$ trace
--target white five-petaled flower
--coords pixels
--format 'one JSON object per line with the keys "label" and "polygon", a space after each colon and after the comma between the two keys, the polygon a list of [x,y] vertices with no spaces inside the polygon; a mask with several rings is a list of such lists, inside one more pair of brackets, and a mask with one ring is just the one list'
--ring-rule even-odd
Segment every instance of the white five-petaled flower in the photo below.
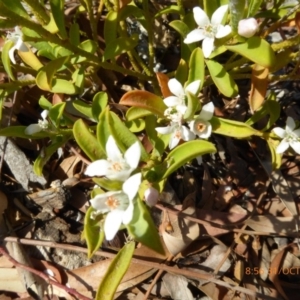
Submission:
{"label": "white five-petaled flower", "polygon": [[205,12],[199,7],[194,7],[193,12],[195,21],[199,28],[195,29],[188,34],[184,41],[184,43],[188,44],[199,41],[203,40],[202,44],[202,48],[204,57],[208,58],[214,49],[214,42],[215,38],[221,38],[227,36],[231,31],[231,27],[228,25],[222,25],[221,23],[228,9],[228,5],[223,5],[218,8],[213,14],[210,21],[209,18]]}
{"label": "white five-petaled flower", "polygon": [[124,155],[120,151],[113,137],[109,136],[106,146],[107,160],[103,159],[92,162],[87,168],[84,175],[91,176],[105,176],[111,180],[116,180],[125,181],[129,177],[133,170],[137,168],[140,158],[141,154],[141,150],[138,142],[136,142],[128,148]]}
{"label": "white five-petaled flower", "polygon": [[9,57],[13,64],[17,64],[16,63],[14,56],[14,51],[17,50],[21,51],[22,52],[26,52],[30,50],[28,48],[23,41],[23,34],[19,27],[17,25],[14,30],[14,32],[9,32],[7,35],[6,39],[14,42],[14,46],[9,50]]}
{"label": "white five-petaled flower", "polygon": [[134,200],[139,188],[141,181],[141,173],[137,173],[130,177],[123,183],[122,187],[122,191],[112,191],[102,194],[96,196],[90,200],[92,207],[96,210],[95,214],[103,214],[107,213],[104,224],[104,230],[105,236],[107,240],[112,240],[122,224],[128,225],[133,218],[134,208]]}
{"label": "white five-petaled flower", "polygon": [[49,124],[48,120],[47,122],[48,110],[43,110],[41,114],[42,120],[38,120],[38,124],[32,124],[25,128],[25,134],[30,135],[40,132],[40,131],[48,129],[49,125]]}
{"label": "white five-petaled flower", "polygon": [[287,150],[289,146],[293,148],[293,149],[296,153],[300,154],[300,128],[295,130],[296,125],[294,120],[290,117],[288,117],[285,129],[278,127],[272,129],[274,130],[272,130],[278,137],[282,138],[282,140],[279,144],[276,149],[276,153],[282,153]]}
{"label": "white five-petaled flower", "polygon": [[255,18],[246,18],[248,19],[243,19],[239,21],[238,28],[238,34],[244,37],[249,38],[253,36],[257,31],[259,26]]}
{"label": "white five-petaled flower", "polygon": [[169,144],[169,148],[172,149],[177,146],[179,142],[181,139],[185,141],[193,140],[195,138],[195,134],[189,130],[186,126],[184,126],[179,123],[171,122],[170,126],[164,127],[159,127],[155,128],[157,132],[161,133],[162,134],[171,134]]}
{"label": "white five-petaled flower", "polygon": [[190,128],[193,133],[201,138],[205,139],[209,137],[210,137],[212,131],[212,127],[209,121],[212,117],[214,112],[214,105],[211,101],[203,106],[201,111],[199,115],[196,118],[196,119],[190,122],[189,125]]}

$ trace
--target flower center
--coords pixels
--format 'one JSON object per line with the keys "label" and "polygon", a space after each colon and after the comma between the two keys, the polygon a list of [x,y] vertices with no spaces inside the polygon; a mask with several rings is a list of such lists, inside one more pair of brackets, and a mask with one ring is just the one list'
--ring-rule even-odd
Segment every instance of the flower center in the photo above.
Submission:
{"label": "flower center", "polygon": [[174,122],[181,122],[182,118],[182,113],[178,111],[175,107],[169,107],[169,108],[165,110],[164,114],[166,117]]}
{"label": "flower center", "polygon": [[182,134],[180,130],[176,130],[174,136],[175,137],[179,139],[183,138],[182,137]]}
{"label": "flower center", "polygon": [[113,196],[109,196],[106,201],[105,204],[106,206],[110,208],[110,210],[113,210],[117,208],[118,206],[119,208],[120,203],[118,199],[117,198]]}
{"label": "flower center", "polygon": [[196,130],[199,132],[204,132],[205,131],[207,127],[206,124],[200,122],[196,124]]}
{"label": "flower center", "polygon": [[42,130],[48,129],[48,126],[49,124],[47,120],[38,120],[38,124]]}
{"label": "flower center", "polygon": [[120,172],[125,170],[130,169],[130,167],[125,160],[121,159],[121,161],[113,161],[109,159],[107,160],[110,164],[109,170],[113,171],[114,172]]}
{"label": "flower center", "polygon": [[122,164],[118,162],[114,162],[112,165],[112,170],[119,172],[120,171],[123,169],[122,166]]}
{"label": "flower center", "polygon": [[210,38],[214,38],[217,32],[218,26],[210,24],[207,25],[203,27],[199,27],[199,28],[204,30],[205,37],[206,36]]}

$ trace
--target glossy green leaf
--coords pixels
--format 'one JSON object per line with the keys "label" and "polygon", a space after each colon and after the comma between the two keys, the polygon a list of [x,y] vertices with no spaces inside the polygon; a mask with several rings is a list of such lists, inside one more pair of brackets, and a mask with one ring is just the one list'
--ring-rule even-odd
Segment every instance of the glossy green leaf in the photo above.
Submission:
{"label": "glossy green leaf", "polygon": [[56,24],[59,30],[59,35],[62,39],[66,39],[67,38],[67,34],[65,26],[64,4],[65,1],[63,0],[51,0],[50,3],[52,14]]}
{"label": "glossy green leaf", "polygon": [[129,37],[120,37],[116,39],[111,41],[111,42],[106,44],[106,47],[104,51],[103,57],[103,61],[111,59],[127,51],[129,51],[135,47],[136,47],[139,41],[139,39],[138,34],[134,34]]}
{"label": "glossy green leaf", "polygon": [[111,191],[118,191],[122,190],[122,186],[123,182],[115,180],[110,180],[104,177],[100,178],[93,178],[93,180],[97,185],[106,190]]}
{"label": "glossy green leaf", "polygon": [[49,101],[42,95],[39,100],[39,106],[45,110],[50,110],[52,107],[52,103]]}
{"label": "glossy green leaf", "polygon": [[51,91],[52,89],[54,79],[53,79],[58,69],[59,69],[67,62],[69,58],[67,57],[62,57],[57,59],[50,62],[41,69],[39,71],[36,78],[36,82],[38,87],[43,90],[47,91]]}
{"label": "glossy green leaf", "polygon": [[238,28],[238,24],[241,19],[243,19],[243,17],[246,5],[246,1],[244,0],[237,0],[239,1],[233,0],[229,0],[230,19],[231,23],[231,27],[233,32],[237,32]]}
{"label": "glossy green leaf", "polygon": [[85,67],[83,66],[79,67],[81,68],[76,69],[74,73],[72,75],[72,80],[74,84],[76,91],[80,94],[82,94],[84,90],[85,72]]}
{"label": "glossy green leaf", "polygon": [[79,25],[78,23],[74,23],[70,25],[69,36],[70,41],[72,45],[77,46],[80,44],[80,30]]}
{"label": "glossy green leaf", "polygon": [[29,19],[31,19],[30,18],[26,11],[21,3],[21,1],[11,0],[1,0],[2,3],[9,9],[16,14],[24,18]]}
{"label": "glossy green leaf", "polygon": [[187,103],[187,107],[186,111],[184,115],[184,120],[188,120],[193,119],[193,118],[196,112],[200,105],[200,103],[197,97],[194,95],[187,91],[186,93]]}
{"label": "glossy green leaf", "polygon": [[189,65],[189,72],[187,85],[192,82],[197,80],[201,80],[201,81],[199,89],[200,91],[202,87],[204,82],[205,70],[204,57],[203,52],[201,48],[196,48],[192,53],[190,58]]}
{"label": "glossy green leaf", "polygon": [[96,52],[98,45],[92,40],[88,40],[90,39],[83,41],[78,47],[87,52],[93,54]]}
{"label": "glossy green leaf", "polygon": [[9,56],[9,50],[13,47],[14,43],[13,41],[9,41],[5,42],[2,48],[1,57],[3,66],[8,76],[14,81],[15,79],[13,72],[12,73],[11,62]]}
{"label": "glossy green leaf", "polygon": [[180,14],[180,10],[178,6],[176,5],[168,5],[167,7],[162,9],[158,12],[155,14],[154,18],[157,18],[165,14]]}
{"label": "glossy green leaf", "polygon": [[103,216],[98,214],[94,220],[91,216],[91,214],[96,210],[91,206],[90,206],[87,211],[85,215],[84,224],[84,230],[83,234],[87,244],[88,252],[88,258],[91,258],[97,250],[98,250],[102,243],[104,238],[104,232],[101,228],[100,224],[99,224],[102,220]]}
{"label": "glossy green leaf", "polygon": [[188,69],[189,69],[187,64],[185,60],[181,59],[180,60],[175,74],[175,78],[180,82],[186,82],[188,77]]}
{"label": "glossy green leaf", "polygon": [[52,87],[50,91],[53,93],[61,93],[71,95],[77,94],[78,93],[78,89],[77,88],[72,82],[62,79],[53,79],[52,82]]}
{"label": "glossy green leaf", "polygon": [[106,18],[104,24],[104,39],[106,44],[108,44],[117,39],[117,31],[119,22],[118,17],[118,13],[112,10],[111,11],[110,10],[106,16]]}
{"label": "glossy green leaf", "polygon": [[94,120],[98,121],[99,119],[100,114],[106,107],[108,103],[108,97],[106,92],[99,92],[94,95],[92,105],[92,113]]}
{"label": "glossy green leaf", "polygon": [[122,279],[126,272],[129,267],[131,259],[133,255],[135,247],[135,242],[132,241],[124,245],[124,246],[118,253],[111,263],[104,276],[99,286],[96,296],[95,300],[114,300],[114,295]]}
{"label": "glossy green leaf", "polygon": [[42,171],[44,166],[54,153],[61,147],[65,144],[70,137],[71,136],[59,136],[54,140],[50,146],[46,147],[44,151],[42,151],[35,161],[33,167],[34,172],[39,176],[43,175],[42,174]]}
{"label": "glossy green leaf", "polygon": [[203,3],[204,9],[207,15],[211,18],[212,15],[220,5],[219,1],[217,0],[204,0]]}
{"label": "glossy green leaf", "polygon": [[219,90],[222,94],[228,97],[233,97],[237,95],[238,93],[238,87],[231,76],[230,75],[226,70],[223,65],[215,61],[211,60],[205,60],[207,66],[209,70],[209,72],[213,81]]}
{"label": "glossy green leaf", "polygon": [[48,132],[44,131],[43,131],[36,133],[33,135],[29,135],[25,134],[25,129],[28,127],[26,126],[9,126],[11,127],[7,127],[0,129],[0,136],[15,137],[23,138],[28,139],[37,139],[54,136],[55,135]]}
{"label": "glossy green leaf", "polygon": [[139,142],[141,150],[141,160],[146,161],[147,161],[148,157],[149,157],[143,146],[140,141],[136,136],[136,135],[131,132],[130,131],[115,113],[111,112],[110,111],[109,123],[109,127],[110,131],[116,142],[118,146],[123,153],[133,144],[137,141]]}
{"label": "glossy green leaf", "polygon": [[91,160],[93,161],[104,158],[106,156],[104,152],[102,150],[96,138],[91,132],[85,123],[80,119],[74,123],[73,130],[74,137],[76,141],[80,147]]}
{"label": "glossy green leaf", "polygon": [[248,7],[248,11],[247,18],[252,17],[254,17],[256,13],[259,9],[260,8],[263,1],[264,0],[250,0]]}
{"label": "glossy green leaf", "polygon": [[154,94],[146,91],[140,91],[134,90],[136,91],[130,91],[124,94],[120,100],[120,104],[130,106],[142,108],[142,109],[146,109],[157,115],[161,117],[164,117],[164,112],[167,108],[162,99]]}
{"label": "glossy green leaf", "polygon": [[276,152],[276,147],[274,141],[271,139],[267,139],[267,142],[270,150],[272,163],[272,169],[275,170],[280,168],[281,166],[281,155],[277,153]]}
{"label": "glossy green leaf", "polygon": [[219,134],[231,137],[240,138],[245,138],[250,137],[253,135],[261,136],[263,134],[261,133],[250,126],[242,122],[226,119],[216,117],[212,117],[210,121],[211,124],[213,129],[213,132]]}
{"label": "glossy green leaf", "polygon": [[257,36],[254,36],[246,40],[246,42],[240,44],[234,45],[225,45],[226,48],[231,51],[237,53],[262,66],[267,68],[271,67],[276,63],[276,59],[275,54],[269,43],[265,40]]}
{"label": "glossy green leaf", "polygon": [[94,120],[92,112],[92,108],[90,104],[78,99],[76,99],[72,101],[72,105],[76,108],[76,110],[83,114],[88,118],[91,120]]}
{"label": "glossy green leaf", "polygon": [[106,108],[106,109],[102,111],[99,117],[99,121],[97,127],[96,135],[99,143],[103,152],[106,153],[106,144],[108,139],[111,134],[109,124],[110,115],[109,112],[109,107]]}
{"label": "glossy green leaf", "polygon": [[146,116],[152,115],[152,113],[148,110],[137,107],[130,107],[126,112],[126,120],[130,122],[131,121],[141,118],[145,117]]}
{"label": "glossy green leaf", "polygon": [[203,140],[194,140],[192,141],[186,142],[178,146],[171,151],[166,157],[165,161],[168,165],[168,167],[161,175],[161,179],[167,178],[171,174],[177,170],[178,168],[182,166],[189,161],[203,155],[210,153],[216,152],[215,146],[211,143],[207,141]]}
{"label": "glossy green leaf", "polygon": [[124,123],[129,130],[134,133],[140,132],[141,131],[145,129],[145,121],[142,119],[136,119],[132,121],[127,121]]}
{"label": "glossy green leaf", "polygon": [[144,202],[138,198],[134,206],[134,215],[132,220],[126,227],[129,232],[137,241],[159,253],[164,254],[164,250],[159,237],[157,229],[149,212]]}
{"label": "glossy green leaf", "polygon": [[50,107],[49,113],[49,117],[54,125],[58,128],[60,124],[61,119],[63,115],[63,114],[66,104],[67,103],[63,102],[55,105],[51,108]]}

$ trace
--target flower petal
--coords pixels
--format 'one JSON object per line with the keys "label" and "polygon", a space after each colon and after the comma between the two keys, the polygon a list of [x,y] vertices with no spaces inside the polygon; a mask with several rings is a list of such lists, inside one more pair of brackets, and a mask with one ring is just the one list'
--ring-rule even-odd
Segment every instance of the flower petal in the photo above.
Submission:
{"label": "flower petal", "polygon": [[22,39],[23,38],[19,38],[16,43],[15,46],[16,49],[22,52],[28,52],[29,50],[28,48],[24,43]]}
{"label": "flower petal", "polygon": [[277,152],[279,154],[284,152],[288,149],[289,145],[289,144],[284,138],[279,144],[276,149],[276,154]]}
{"label": "flower petal", "polygon": [[107,141],[106,146],[106,151],[107,157],[111,160],[115,162],[120,160],[122,158],[122,154],[119,149],[114,138],[110,135]]}
{"label": "flower petal", "polygon": [[212,127],[210,123],[209,122],[205,122],[206,124],[205,123],[206,127],[205,130],[202,132],[196,132],[196,133],[200,138],[205,139],[209,138],[211,135],[212,131]]}
{"label": "flower petal", "polygon": [[126,225],[130,223],[133,217],[134,207],[133,203],[131,201],[129,205],[127,208],[124,212],[122,218],[122,223]]}
{"label": "flower petal", "polygon": [[155,129],[158,133],[163,134],[168,134],[172,133],[173,129],[171,126],[167,126],[165,127],[156,127]]}
{"label": "flower petal", "polygon": [[184,97],[185,94],[184,91],[182,84],[175,78],[173,78],[168,81],[168,85],[169,89],[172,93],[173,94],[178,97]]}
{"label": "flower petal", "polygon": [[14,56],[14,51],[16,50],[16,46],[13,46],[9,51],[9,57],[12,63],[15,64],[16,64],[16,62]]}
{"label": "flower petal", "polygon": [[214,113],[214,106],[213,102],[210,102],[208,103],[203,106],[201,111],[198,117],[197,118],[197,119],[206,120],[210,120],[212,117]]}
{"label": "flower petal", "polygon": [[184,40],[184,43],[189,44],[199,41],[203,40],[205,38],[204,31],[203,29],[195,29],[189,33]]}
{"label": "flower petal", "polygon": [[176,96],[170,96],[166,98],[162,101],[167,105],[165,106],[172,107],[182,104],[182,100]]}
{"label": "flower petal", "polygon": [[196,94],[200,86],[201,80],[197,80],[192,82],[185,88],[185,91],[187,91],[193,94],[193,95],[197,95]]}
{"label": "flower petal", "polygon": [[112,240],[115,236],[119,229],[122,223],[122,222],[124,211],[122,210],[115,209],[107,214],[104,225],[105,238],[108,240]]}
{"label": "flower petal", "polygon": [[138,173],[133,175],[124,182],[122,188],[125,194],[127,194],[130,202],[133,200],[137,193],[140,185],[141,183],[141,173]]}
{"label": "flower petal", "polygon": [[195,139],[195,137],[196,137],[194,133],[185,126],[182,126],[181,131],[182,135],[182,139],[185,141],[189,141]]}
{"label": "flower petal", "polygon": [[29,125],[27,128],[26,126],[25,133],[25,134],[30,135],[37,133],[41,131],[42,131],[42,129],[40,125],[38,124],[33,124]]}
{"label": "flower petal", "polygon": [[176,132],[174,132],[171,136],[170,138],[169,145],[170,150],[177,146],[180,140],[181,139],[177,137]]}
{"label": "flower petal", "polygon": [[44,121],[47,117],[49,113],[49,111],[48,110],[44,110],[41,112],[41,116]]}
{"label": "flower petal", "polygon": [[202,46],[203,54],[205,58],[208,58],[212,52],[214,48],[214,38],[205,37],[202,43]]}
{"label": "flower petal", "polygon": [[218,30],[215,36],[217,38],[222,38],[226,36],[231,33],[232,30],[231,27],[232,26],[226,25],[227,26],[219,25]]}
{"label": "flower petal", "polygon": [[300,137],[300,129],[297,129],[293,131],[293,134],[298,137]]}
{"label": "flower petal", "polygon": [[193,9],[193,13],[195,21],[196,22],[198,26],[202,27],[206,26],[210,24],[210,21],[207,15],[204,10],[203,10],[199,7],[194,7]]}
{"label": "flower petal", "polygon": [[286,131],[282,128],[278,127],[276,127],[271,130],[279,137],[283,139],[287,135]]}
{"label": "flower petal", "polygon": [[288,117],[287,118],[286,124],[286,128],[285,128],[287,133],[289,133],[293,131],[295,129],[296,125],[294,120],[292,119],[294,118]]}
{"label": "flower petal", "polygon": [[99,194],[90,200],[90,202],[93,208],[97,211],[103,213],[109,212],[110,210],[110,209],[106,204],[107,198],[113,196],[114,196],[118,195],[123,192],[119,191],[116,191],[118,192],[111,191],[113,192],[108,192],[103,194]]}
{"label": "flower petal", "polygon": [[224,6],[220,6],[213,14],[211,18],[211,24],[213,25],[217,25],[222,23],[224,17],[228,10],[228,5],[222,5]]}
{"label": "flower petal", "polygon": [[110,164],[107,160],[102,159],[93,162],[89,165],[88,166],[84,174],[91,177],[96,176],[103,176],[107,175],[108,171],[108,170],[111,166],[111,162]]}
{"label": "flower petal", "polygon": [[300,141],[290,141],[289,145],[290,145],[297,154],[300,154]]}
{"label": "flower petal", "polygon": [[133,169],[137,168],[138,165],[140,160],[141,153],[141,149],[138,141],[136,142],[128,148],[129,149],[125,152],[124,157],[129,166]]}
{"label": "flower petal", "polygon": [[197,158],[196,156],[196,159],[199,165],[201,165],[203,161],[202,156],[198,156]]}

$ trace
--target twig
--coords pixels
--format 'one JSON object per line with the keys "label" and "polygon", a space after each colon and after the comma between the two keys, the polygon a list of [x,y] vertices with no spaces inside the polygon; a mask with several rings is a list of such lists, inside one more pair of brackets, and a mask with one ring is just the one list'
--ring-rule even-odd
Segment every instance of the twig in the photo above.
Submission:
{"label": "twig", "polygon": [[66,292],[75,296],[80,299],[85,300],[91,300],[91,298],[89,298],[77,292],[76,290],[63,285],[51,279],[44,273],[40,271],[38,271],[28,266],[22,264],[17,261],[6,252],[3,247],[0,247],[0,253],[8,258],[8,260],[12,262],[16,267],[21,268],[28,271],[33,273],[45,280],[48,283],[66,291]]}

